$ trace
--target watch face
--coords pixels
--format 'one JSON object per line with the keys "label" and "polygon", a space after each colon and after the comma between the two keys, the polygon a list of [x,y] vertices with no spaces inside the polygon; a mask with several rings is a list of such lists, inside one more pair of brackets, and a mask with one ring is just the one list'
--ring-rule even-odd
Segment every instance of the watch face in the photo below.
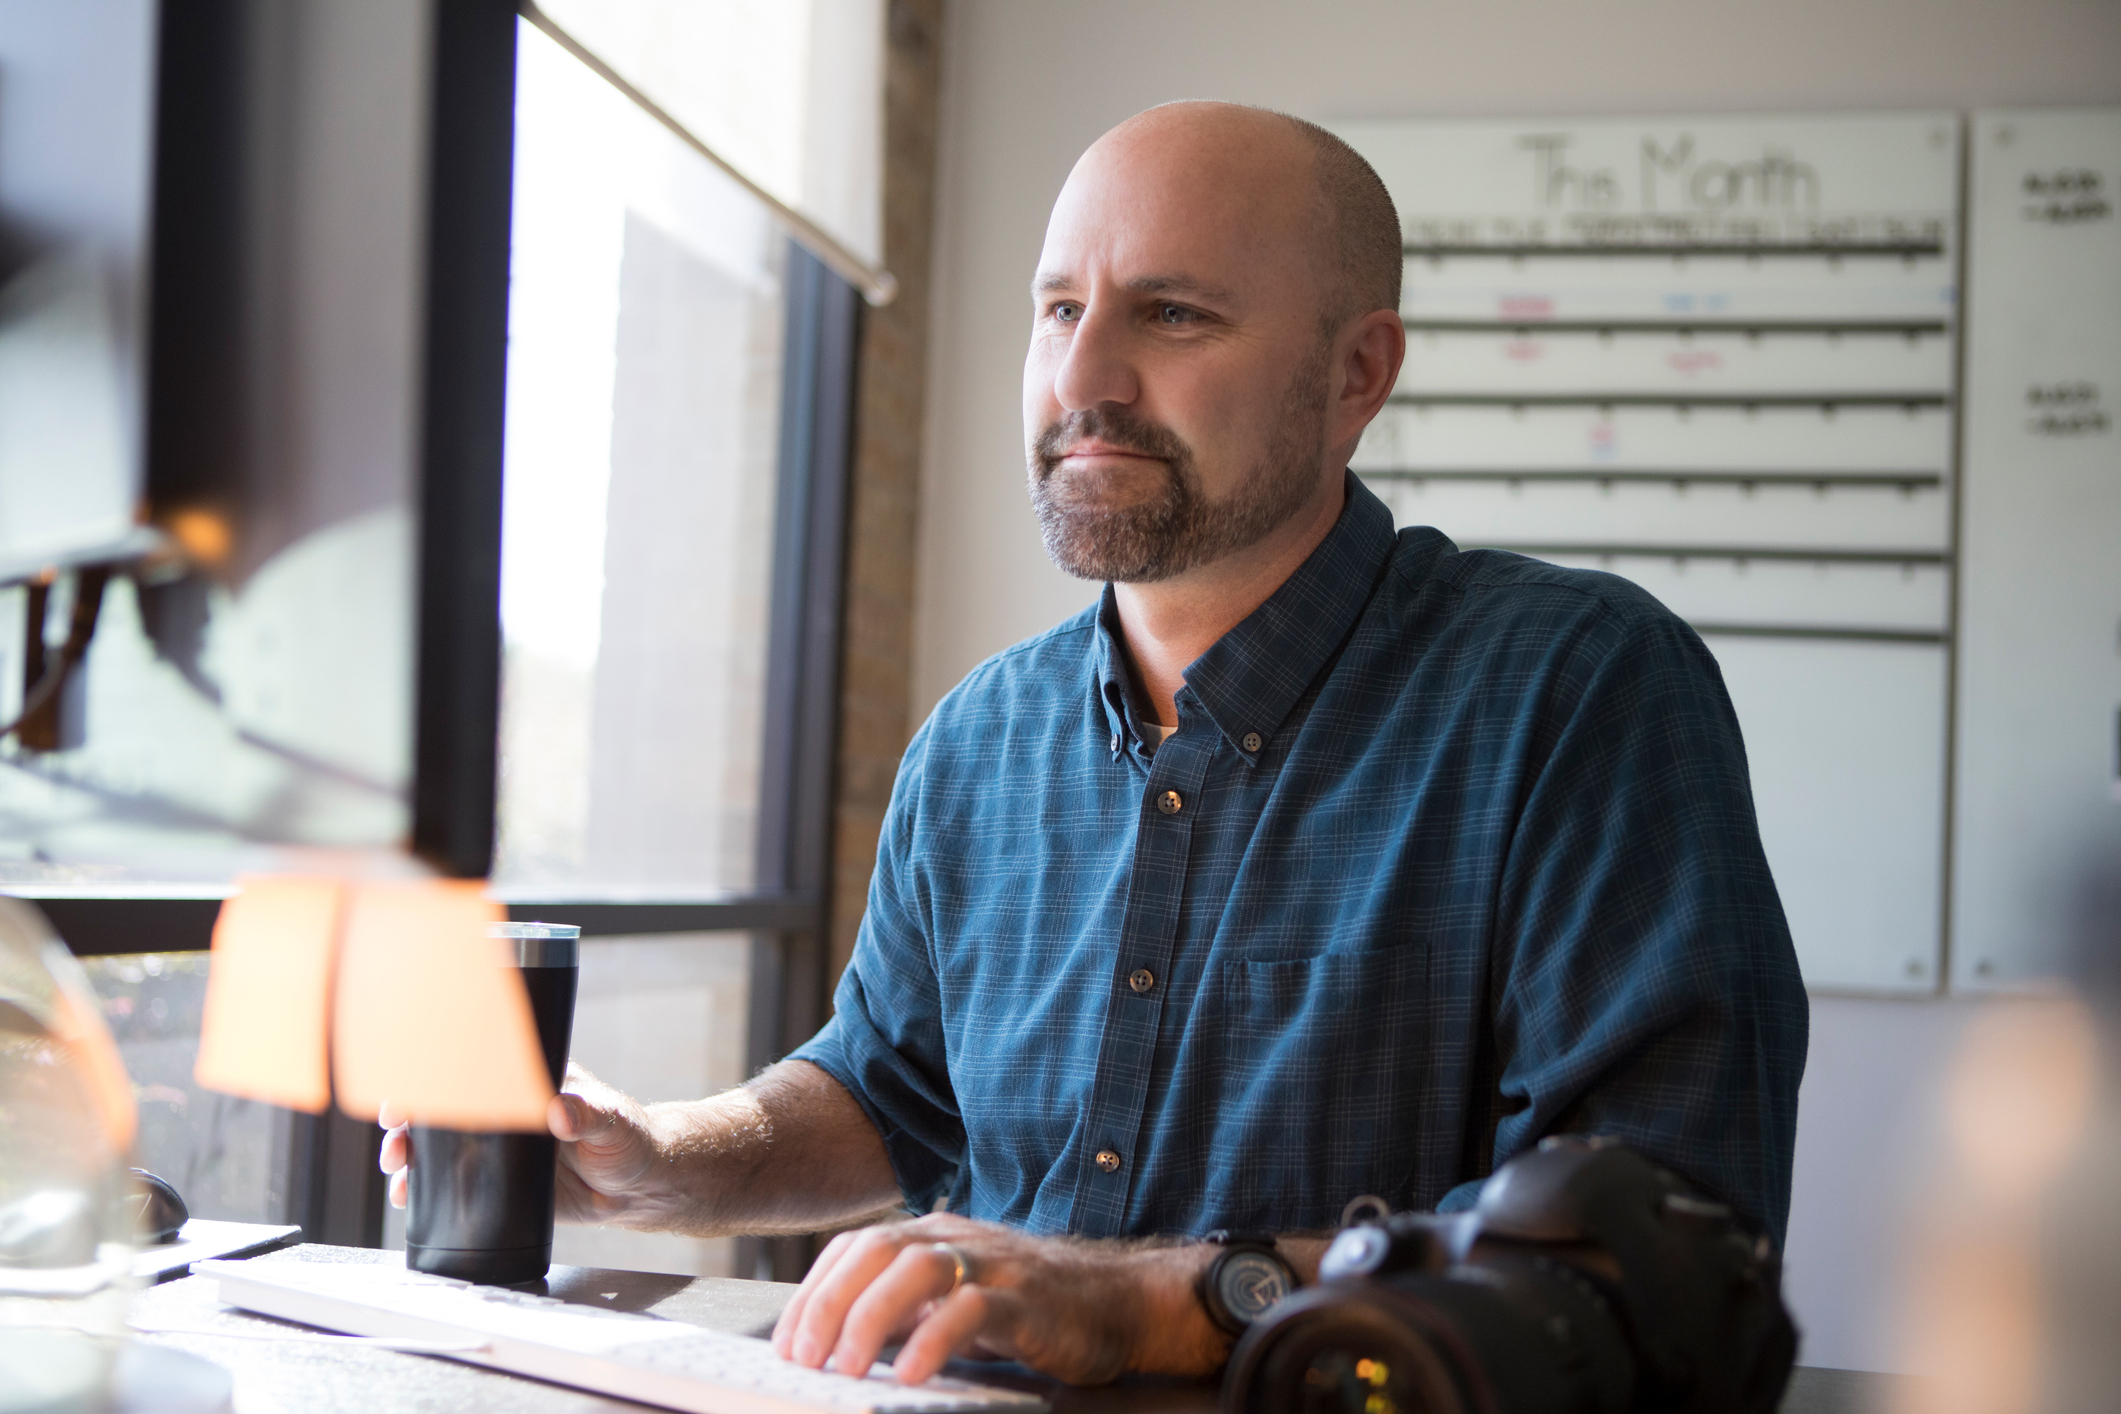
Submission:
{"label": "watch face", "polygon": [[1248,1324],[1256,1320],[1271,1306],[1290,1292],[1288,1269],[1275,1257],[1262,1252],[1238,1251],[1227,1254],[1217,1274],[1216,1287],[1224,1306],[1239,1321]]}

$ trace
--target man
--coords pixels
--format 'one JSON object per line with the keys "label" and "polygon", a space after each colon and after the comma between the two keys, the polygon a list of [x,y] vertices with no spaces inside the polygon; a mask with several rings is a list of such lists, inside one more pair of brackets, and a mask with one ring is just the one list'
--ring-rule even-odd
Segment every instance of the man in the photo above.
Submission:
{"label": "man", "polygon": [[1309,124],[1235,105],[1177,103],[1126,122],[1085,153],[1056,202],[1035,278],[1024,404],[1032,499],[1054,559],[1107,586],[1098,606],[978,667],[938,708],[908,748],[883,836],[862,935],[824,1031],[745,1088],[704,1101],[645,1108],[582,1075],[554,1107],[564,1219],[700,1233],[813,1231],[905,1204],[929,1216],[839,1236],[826,1248],[774,1334],[789,1359],[860,1370],[894,1338],[902,1378],[923,1380],[955,1352],[1005,1355],[1078,1382],[1134,1371],[1212,1372],[1231,1344],[1195,1287],[1221,1248],[1198,1239],[1213,1228],[1278,1232],[1277,1254],[1307,1279],[1345,1203],[1366,1192],[1400,1207],[1464,1207],[1492,1167],[1556,1130],[1611,1132],[1679,1171],[1780,1238],[1807,1018],[1788,935],[1757,839],[1739,734],[1713,660],[1687,627],[1626,582],[1491,552],[1461,553],[1435,530],[1395,533],[1386,510],[1344,467],[1394,386],[1404,353],[1398,226],[1383,186],[1356,154]]}

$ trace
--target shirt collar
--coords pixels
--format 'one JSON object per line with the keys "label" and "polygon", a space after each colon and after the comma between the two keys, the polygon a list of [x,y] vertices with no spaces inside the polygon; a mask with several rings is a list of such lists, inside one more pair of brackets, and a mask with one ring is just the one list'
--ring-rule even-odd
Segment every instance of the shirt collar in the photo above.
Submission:
{"label": "shirt collar", "polygon": [[[1345,506],[1332,530],[1290,578],[1256,610],[1187,667],[1179,697],[1182,716],[1191,696],[1236,750],[1251,760],[1269,743],[1295,703],[1342,642],[1367,603],[1396,541],[1392,512],[1353,474],[1347,473]],[[1096,663],[1099,693],[1116,746],[1140,739],[1131,714],[1114,588],[1106,584],[1098,611]]]}

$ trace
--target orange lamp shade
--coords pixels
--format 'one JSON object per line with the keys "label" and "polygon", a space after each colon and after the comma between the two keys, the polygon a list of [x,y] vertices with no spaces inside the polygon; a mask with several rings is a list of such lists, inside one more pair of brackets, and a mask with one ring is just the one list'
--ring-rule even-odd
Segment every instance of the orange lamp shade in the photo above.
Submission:
{"label": "orange lamp shade", "polygon": [[486,934],[504,913],[473,881],[351,882],[323,877],[248,878],[222,907],[215,930],[196,1079],[205,1087],[318,1114],[334,1099],[349,1116],[373,1120],[386,1100],[415,1121],[462,1129],[543,1131],[552,1090],[525,990],[505,943]]}
{"label": "orange lamp shade", "polygon": [[205,1087],[311,1113],[322,1113],[332,1096],[327,1065],[327,1024],[335,943],[347,886],[331,878],[267,877],[239,880],[239,891],[222,904],[215,926],[195,1080]]}
{"label": "orange lamp shade", "polygon": [[386,1099],[416,1122],[469,1130],[543,1130],[547,1106],[553,1095],[524,986],[506,941],[487,936],[489,924],[504,920],[502,906],[484,897],[478,882],[364,884],[350,899],[334,1006],[332,1051],[339,1106],[351,1116],[373,1119]]}

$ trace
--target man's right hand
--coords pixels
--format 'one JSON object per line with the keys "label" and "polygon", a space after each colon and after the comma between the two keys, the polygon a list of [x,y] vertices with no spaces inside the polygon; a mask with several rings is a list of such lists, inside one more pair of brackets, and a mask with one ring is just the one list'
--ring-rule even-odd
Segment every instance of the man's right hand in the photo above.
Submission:
{"label": "man's right hand", "polygon": [[649,1188],[658,1167],[658,1152],[643,1106],[570,1061],[561,1091],[548,1105],[547,1124],[558,1143],[558,1175],[555,1204],[557,1221],[595,1225],[664,1226],[669,1216]]}
{"label": "man's right hand", "polygon": [[[547,1125],[558,1142],[557,1220],[711,1236],[743,1232],[806,1232],[853,1221],[894,1205],[899,1193],[878,1133],[849,1094],[824,1071],[803,1061],[783,1061],[744,1086],[709,1099],[644,1106],[570,1061],[560,1093],[548,1104]],[[387,1131],[380,1158],[393,1206],[406,1206],[410,1155],[405,1115],[386,1103],[379,1118]]]}
{"label": "man's right hand", "polygon": [[[545,1122],[558,1143],[557,1221],[598,1225],[658,1226],[658,1205],[647,1181],[657,1166],[657,1151],[644,1108],[570,1060],[561,1091],[549,1103]],[[411,1154],[405,1117],[387,1102],[378,1118],[387,1131],[379,1158],[382,1171],[390,1175],[389,1198],[394,1207],[406,1207]]]}

